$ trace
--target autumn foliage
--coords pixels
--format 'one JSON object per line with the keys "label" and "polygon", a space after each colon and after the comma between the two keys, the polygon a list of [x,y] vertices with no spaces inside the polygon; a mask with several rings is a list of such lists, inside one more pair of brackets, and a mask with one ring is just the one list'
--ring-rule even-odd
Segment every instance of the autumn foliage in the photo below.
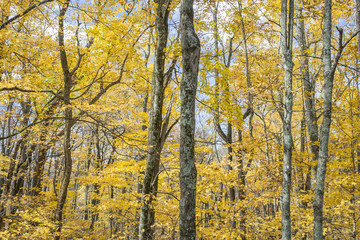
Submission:
{"label": "autumn foliage", "polygon": [[[147,202],[155,219],[150,226],[153,239],[179,239],[180,163],[180,126],[181,106],[180,87],[183,73],[180,28],[180,1],[68,0],[37,1],[31,0],[2,0],[0,7],[0,239],[138,239],[141,208]],[[196,102],[195,157],[197,173],[196,194],[196,239],[280,239],[282,234],[282,191],[284,146],[283,133],[285,98],[283,58],[280,48],[280,23],[281,1],[242,0],[200,1],[194,3],[194,24],[201,46]],[[360,239],[360,33],[360,2],[352,0],[332,1],[332,25],[331,54],[334,64],[339,48],[343,47],[334,75],[332,95],[332,111],[323,208],[323,239]],[[313,239],[314,217],[313,203],[318,161],[314,161],[313,150],[321,143],[310,139],[306,100],[312,101],[319,140],[324,112],[323,35],[324,1],[295,1],[292,65],[293,109],[291,125],[292,138],[291,219],[292,239]],[[144,179],[149,151],[149,117],[152,112],[154,79],[160,68],[155,64],[157,57],[164,58],[161,117],[159,115],[160,161],[158,171],[154,172],[151,193],[144,194]],[[167,3],[163,10],[168,10],[168,34],[163,51],[157,55],[159,36],[157,9],[160,2]],[[303,85],[307,75],[311,92]],[[69,184],[65,184],[66,173],[70,173]],[[61,207],[62,195],[66,204]]]}

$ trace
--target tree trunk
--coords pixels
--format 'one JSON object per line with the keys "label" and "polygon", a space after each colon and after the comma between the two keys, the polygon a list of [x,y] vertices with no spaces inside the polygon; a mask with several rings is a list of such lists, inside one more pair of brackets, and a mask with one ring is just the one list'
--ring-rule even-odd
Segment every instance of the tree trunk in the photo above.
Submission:
{"label": "tree trunk", "polygon": [[57,226],[55,239],[57,240],[60,239],[60,235],[62,226],[63,214],[63,210],[66,200],[68,187],[70,182],[72,168],[71,145],[71,138],[72,116],[72,109],[70,105],[70,97],[72,81],[66,54],[64,43],[64,19],[65,15],[70,3],[70,0],[66,0],[63,4],[60,11],[59,20],[59,25],[58,38],[60,50],[60,56],[61,66],[63,71],[64,83],[64,104],[66,105],[65,114],[65,118],[64,141],[64,157],[65,159],[64,174],[61,187],[58,198],[57,206],[55,212],[55,219]]}
{"label": "tree trunk", "polygon": [[[312,81],[310,78],[309,63],[308,52],[307,54],[308,47],[306,43],[305,30],[305,26],[304,22],[305,20],[302,15],[302,5],[299,9],[298,34],[298,42],[300,46],[301,52],[301,65],[300,69],[304,90],[305,106],[307,131],[308,131],[310,143],[311,163],[314,164],[317,162],[319,155],[319,147],[318,143],[319,139],[318,132],[317,116],[316,114],[314,94],[315,88],[315,80]],[[313,164],[311,167],[311,176],[307,176],[307,182],[305,186],[305,190],[309,190],[314,184],[313,180],[316,174],[316,169]]]}
{"label": "tree trunk", "polygon": [[[245,67],[246,79],[248,91],[248,105],[246,113],[243,116],[244,121],[248,117],[247,112],[249,115],[249,134],[252,141],[253,139],[253,129],[252,122],[254,113],[253,106],[253,95],[251,91],[252,85],[250,74],[250,69],[248,49],[247,42],[246,32],[244,20],[242,12],[243,10],[242,0],[238,1],[238,5],[240,17],[241,28],[243,44],[244,44],[245,58]],[[248,160],[247,168],[245,170],[243,159],[239,152],[239,159],[241,159],[239,178],[240,182],[239,191],[239,199],[242,203],[240,213],[240,224],[241,234],[240,236],[242,240],[246,240],[246,211],[245,207],[243,203],[246,198],[245,188],[246,182],[246,175],[249,170],[247,169],[250,167],[253,160],[253,154],[254,150],[252,147],[250,157]],[[242,133],[239,129],[238,133],[239,135],[239,142],[242,142]]]}
{"label": "tree trunk", "polygon": [[[240,216],[239,225],[241,232],[240,237],[242,240],[246,240],[246,212],[244,204],[244,200],[246,199],[245,184],[246,186],[246,170],[244,166],[244,161],[242,151],[241,149],[237,154],[237,158],[239,171],[239,183],[240,181],[238,193],[239,200],[241,203]],[[238,139],[239,143],[242,143],[243,139],[242,138],[242,131],[238,129]],[[251,161],[250,158],[249,161]]]}
{"label": "tree trunk", "polygon": [[[151,52],[153,29],[151,29],[151,30],[148,37],[147,50],[145,53],[145,68],[147,68]],[[145,82],[146,86],[146,89],[142,105],[142,112],[147,114],[148,110],[149,92],[149,86],[148,81]],[[139,236],[140,216],[141,208],[141,204],[140,207],[139,211],[136,211],[135,218],[136,224],[134,228],[134,238]],[[143,192],[143,183],[141,180],[141,176],[144,175],[144,171],[140,171],[139,175],[137,179],[137,193],[140,194]],[[145,131],[148,127],[146,124],[146,120],[143,121],[142,130]],[[146,158],[146,154],[140,154],[139,159],[140,162]],[[149,8],[149,15],[152,12],[150,6]],[[140,198],[140,204],[142,200]],[[150,2],[147,3],[150,5]],[[151,24],[150,21],[149,24]]]}
{"label": "tree trunk", "polygon": [[316,179],[314,203],[314,240],[323,240],[323,204],[325,184],[326,169],[328,154],[328,148],[330,131],[332,107],[332,94],[334,74],[332,73],[331,50],[332,22],[331,10],[332,0],[325,0],[324,18],[323,35],[323,63],[324,85],[324,93],[323,100],[324,98],[323,117],[320,135],[320,141],[319,158],[318,162]]}
{"label": "tree trunk", "polygon": [[[90,230],[94,230],[95,224],[98,219],[99,215],[97,207],[100,203],[100,186],[97,182],[93,184],[94,190],[91,202],[92,209],[91,218]],[[99,178],[99,172],[101,171],[103,162],[102,161],[100,142],[99,129],[99,124],[97,124],[95,130],[95,134],[96,141],[95,145],[96,149],[96,156],[94,160],[95,172],[97,178]]]}
{"label": "tree trunk", "polygon": [[326,170],[328,157],[328,151],[330,132],[332,109],[332,97],[333,83],[336,69],[343,50],[355,35],[352,35],[347,42],[343,44],[343,30],[338,27],[339,35],[339,45],[333,64],[331,58],[331,53],[332,19],[331,14],[332,0],[325,0],[323,35],[323,59],[324,91],[323,100],[324,104],[323,109],[323,118],[320,133],[320,141],[319,156],[316,179],[314,203],[314,239],[319,240],[323,240],[323,209],[325,185]]}
{"label": "tree trunk", "polygon": [[[357,44],[358,54],[357,65],[358,63],[359,65],[360,58],[360,0],[356,0],[356,30],[358,31],[357,38]],[[358,161],[357,163],[358,167],[358,171],[360,174],[360,147],[357,148]],[[360,109],[360,106],[357,108]],[[358,68],[359,68],[359,66],[358,64]],[[359,76],[359,73],[358,74]]]}
{"label": "tree trunk", "polygon": [[[360,31],[360,0],[356,0],[356,30],[359,31]],[[357,42],[358,56],[360,60],[360,32],[358,32],[357,37]]]}
{"label": "tree trunk", "polygon": [[12,180],[14,174],[15,166],[16,161],[18,152],[21,144],[22,144],[23,140],[24,139],[21,139],[16,142],[15,146],[11,159],[5,183],[4,189],[2,193],[2,197],[6,198],[10,191],[10,188]]}
{"label": "tree trunk", "polygon": [[148,135],[148,144],[147,148],[148,152],[147,161],[143,185],[142,205],[140,214],[139,233],[139,239],[154,239],[154,232],[152,228],[155,221],[155,214],[152,203],[155,200],[158,186],[158,177],[160,160],[160,156],[162,148],[161,129],[162,131],[162,113],[164,93],[164,79],[165,57],[165,50],[168,38],[168,18],[170,9],[169,9],[171,0],[157,0],[156,19],[155,25],[157,34],[157,44],[155,52],[155,62],[151,90],[151,104]]}
{"label": "tree trunk", "polygon": [[180,201],[180,222],[179,226],[180,230],[180,240],[195,240],[196,236],[196,214],[195,210],[196,206],[196,183],[197,173],[195,163],[195,142],[194,138],[195,128],[195,102],[197,87],[197,79],[199,67],[200,49],[200,41],[195,31],[193,21],[194,19],[193,0],[181,0],[181,7],[180,15],[181,23],[181,40],[183,72],[180,89],[181,93],[180,140],[180,190],[181,194]]}
{"label": "tree trunk", "polygon": [[288,9],[288,0],[282,0],[281,5],[281,37],[280,35],[282,55],[285,72],[285,103],[283,127],[283,147],[284,151],[283,162],[282,207],[282,239],[287,240],[291,239],[290,194],[291,190],[292,154],[293,141],[292,140],[291,123],[293,103],[292,82],[293,67],[292,56],[293,31],[294,13],[294,0],[289,0],[289,12]]}

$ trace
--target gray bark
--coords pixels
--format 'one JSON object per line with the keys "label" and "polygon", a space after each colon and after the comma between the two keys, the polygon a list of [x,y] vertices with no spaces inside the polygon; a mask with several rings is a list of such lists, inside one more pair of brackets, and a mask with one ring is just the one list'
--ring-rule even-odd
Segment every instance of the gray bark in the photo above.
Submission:
{"label": "gray bark", "polygon": [[[360,0],[356,0],[356,29],[358,33],[357,36],[357,43],[358,55],[358,59],[357,61],[359,65],[360,57]],[[357,162],[358,167],[358,171],[360,174],[360,156],[358,159],[358,164]],[[358,147],[357,152],[358,155],[360,155],[360,147]]]}
{"label": "gray bark", "polygon": [[356,29],[358,33],[357,36],[357,42],[358,56],[360,59],[360,0],[356,0]]}
{"label": "gray bark", "polygon": [[323,240],[323,203],[325,183],[326,169],[328,154],[328,148],[330,129],[331,122],[332,104],[332,98],[333,80],[334,76],[332,73],[331,52],[332,20],[331,14],[331,10],[332,0],[325,0],[324,18],[323,35],[323,63],[324,85],[324,93],[323,100],[324,98],[323,117],[320,135],[320,142],[319,157],[317,169],[316,182],[315,188],[314,209],[314,239],[319,240]]}
{"label": "gray bark", "polygon": [[293,67],[292,56],[293,31],[294,13],[294,0],[289,0],[289,11],[288,8],[288,0],[282,0],[281,4],[281,36],[280,36],[283,61],[284,62],[285,76],[284,83],[285,81],[285,103],[283,127],[283,147],[284,151],[283,162],[283,173],[282,196],[282,239],[287,240],[291,239],[290,195],[291,190],[292,154],[293,141],[292,140],[291,123],[293,103],[292,82]]}
{"label": "gray bark", "polygon": [[[305,30],[305,25],[304,20],[302,15],[302,11],[301,6],[299,10],[298,33],[298,42],[300,46],[301,52],[301,65],[300,69],[304,90],[304,98],[305,106],[307,131],[309,136],[310,143],[311,162],[317,162],[319,155],[319,147],[318,143],[319,139],[319,134],[318,130],[317,117],[315,106],[314,92],[315,90],[315,80],[312,81],[310,77],[308,52],[307,54],[308,47],[306,43]],[[310,190],[310,188],[315,182],[311,180],[315,178],[316,169],[314,165],[311,170],[312,176],[307,178],[307,182],[305,185],[306,190]]]}
{"label": "gray bark", "polygon": [[164,93],[165,88],[164,85],[165,76],[164,72],[165,64],[165,50],[168,38],[168,25],[169,7],[171,0],[157,0],[156,19],[155,25],[157,34],[157,43],[155,53],[155,62],[151,90],[151,104],[148,135],[148,143],[147,150],[148,152],[146,169],[143,184],[143,190],[142,205],[140,214],[139,231],[139,239],[154,239],[154,233],[152,227],[155,221],[155,213],[151,205],[154,200],[155,200],[158,186],[158,177],[160,160],[160,156],[163,144],[162,143],[162,113]]}
{"label": "gray bark", "polygon": [[195,142],[194,138],[195,128],[195,100],[197,88],[197,79],[199,67],[200,49],[200,42],[194,28],[194,13],[193,6],[194,0],[182,0],[180,16],[181,20],[181,39],[183,72],[180,89],[181,93],[180,136],[180,189],[181,193],[180,202],[180,240],[196,240],[195,210],[196,206],[196,183],[197,173],[195,165]]}
{"label": "gray bark", "polygon": [[343,50],[346,46],[358,33],[353,34],[344,44],[343,41],[343,30],[338,28],[339,34],[339,44],[336,56],[333,63],[331,57],[331,53],[332,19],[331,14],[332,0],[325,0],[323,36],[323,61],[324,89],[323,99],[324,103],[323,110],[323,118],[320,133],[320,140],[319,156],[316,179],[314,203],[314,239],[319,240],[323,240],[323,209],[325,185],[326,170],[327,166],[329,138],[330,132],[332,109],[332,96],[333,84],[335,72]]}

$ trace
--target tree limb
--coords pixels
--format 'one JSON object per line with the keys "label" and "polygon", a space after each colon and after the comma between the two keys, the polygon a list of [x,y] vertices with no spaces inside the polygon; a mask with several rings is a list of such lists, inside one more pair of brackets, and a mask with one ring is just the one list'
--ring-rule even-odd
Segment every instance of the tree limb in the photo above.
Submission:
{"label": "tree limb", "polygon": [[35,4],[34,4],[21,13],[16,15],[0,25],[0,30],[4,29],[5,27],[14,21],[21,17],[25,15],[34,9],[40,6],[49,2],[51,2],[54,0],[44,0]]}

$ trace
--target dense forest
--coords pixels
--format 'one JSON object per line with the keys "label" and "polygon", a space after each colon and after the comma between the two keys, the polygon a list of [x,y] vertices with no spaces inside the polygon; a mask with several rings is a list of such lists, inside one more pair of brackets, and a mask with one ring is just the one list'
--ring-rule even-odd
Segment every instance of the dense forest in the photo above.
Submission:
{"label": "dense forest", "polygon": [[179,239],[183,240],[208,239],[360,239],[360,0],[106,0],[1,0],[0,41],[0,239]]}

